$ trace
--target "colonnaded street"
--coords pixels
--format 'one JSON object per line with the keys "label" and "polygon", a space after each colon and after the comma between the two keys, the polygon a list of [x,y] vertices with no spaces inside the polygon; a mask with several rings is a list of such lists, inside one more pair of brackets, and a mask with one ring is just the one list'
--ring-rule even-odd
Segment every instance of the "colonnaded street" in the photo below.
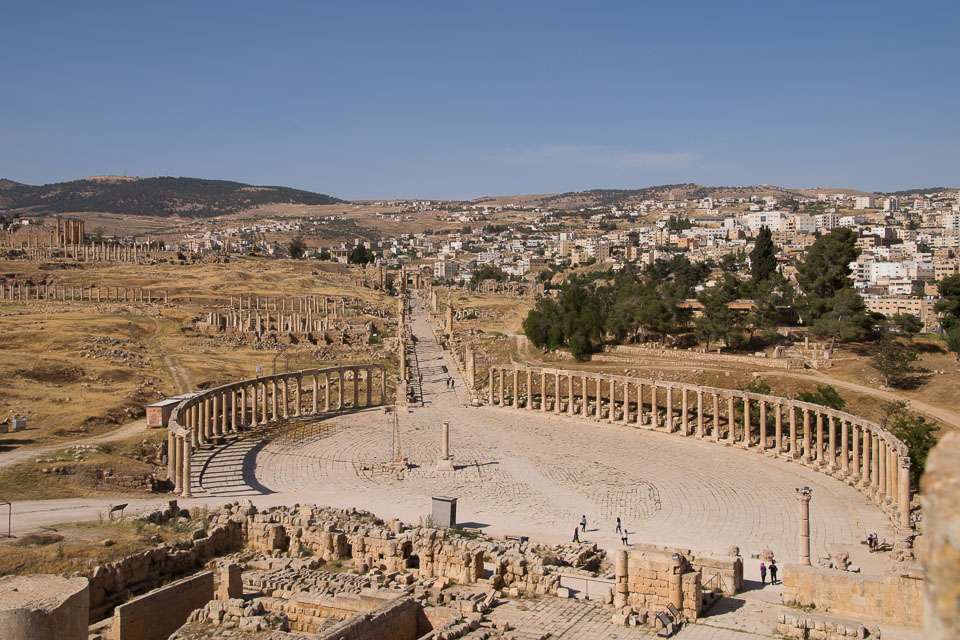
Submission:
{"label": "colonnaded street", "polygon": [[[399,472],[391,465],[395,455],[394,415],[379,408],[339,416],[322,423],[306,423],[276,433],[271,439],[245,438],[196,460],[193,475],[194,494],[201,501],[251,498],[256,504],[313,503],[360,508],[415,523],[429,512],[431,495],[458,497],[458,521],[492,535],[526,535],[543,542],[569,542],[582,515],[589,523],[581,538],[614,549],[622,543],[614,530],[616,517],[621,517],[631,543],[654,543],[720,554],[737,545],[746,558],[769,547],[780,561],[796,562],[798,550],[798,504],[795,488],[811,486],[811,553],[822,558],[843,549],[867,573],[883,566],[859,542],[872,532],[889,541],[894,537],[888,519],[857,490],[818,472],[764,454],[656,432],[519,410],[469,406],[469,395],[451,358],[439,347],[419,298],[414,297],[412,321],[424,406],[400,411],[396,430],[401,454],[409,459],[410,468]],[[441,423],[449,420],[454,472],[436,471],[441,454]]]}

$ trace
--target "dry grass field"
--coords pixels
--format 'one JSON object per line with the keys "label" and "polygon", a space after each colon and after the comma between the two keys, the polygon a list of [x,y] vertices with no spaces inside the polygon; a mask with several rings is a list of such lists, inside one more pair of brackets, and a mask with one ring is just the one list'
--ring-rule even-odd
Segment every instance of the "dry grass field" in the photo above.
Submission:
{"label": "dry grass field", "polygon": [[[61,269],[25,262],[4,262],[0,275],[9,281],[50,282],[68,286],[141,287],[153,291],[155,303],[67,301],[0,302],[0,420],[16,414],[28,418],[26,431],[0,435],[0,453],[27,447],[64,445],[111,433],[143,417],[145,405],[167,396],[255,375],[258,364],[266,373],[361,360],[369,361],[374,355],[387,364],[391,355],[370,345],[338,346],[265,344],[197,332],[194,323],[216,308],[229,305],[230,296],[343,296],[360,301],[347,315],[355,315],[362,308],[393,312],[396,308],[381,293],[353,286],[360,272],[340,264],[234,258],[229,264],[135,266],[94,264]],[[0,492],[20,486],[19,496],[47,497],[75,495],[77,490],[58,477],[33,478],[41,465],[22,462],[0,473]],[[99,465],[130,465],[120,446],[98,458]],[[393,329],[391,319],[370,320],[380,324],[388,336]],[[166,290],[170,304],[161,303]]]}

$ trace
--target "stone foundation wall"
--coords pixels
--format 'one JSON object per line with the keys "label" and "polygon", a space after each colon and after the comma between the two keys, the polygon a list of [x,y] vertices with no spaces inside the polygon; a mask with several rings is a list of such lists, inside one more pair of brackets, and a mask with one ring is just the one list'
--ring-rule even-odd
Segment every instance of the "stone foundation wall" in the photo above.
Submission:
{"label": "stone foundation wall", "polygon": [[365,615],[357,616],[324,630],[316,635],[317,640],[416,640],[418,636],[418,619],[420,615],[420,605],[412,599],[405,598],[394,602],[386,603]]}
{"label": "stone foundation wall", "polygon": [[0,638],[7,640],[86,640],[88,636],[88,604],[89,592],[87,579],[81,578],[65,578],[49,575],[31,575],[27,576],[7,576],[0,578]]}
{"label": "stone foundation wall", "polygon": [[848,640],[854,638],[858,640],[881,638],[879,627],[865,625],[832,617],[794,611],[783,611],[778,615],[777,633],[787,638],[794,638],[802,640]]}
{"label": "stone foundation wall", "polygon": [[928,578],[925,584],[925,596],[926,612],[924,623],[925,638],[932,640],[947,640],[960,638],[960,612],[957,604],[960,600],[960,487],[960,431],[955,430],[944,435],[929,457],[922,483],[921,499],[925,516],[924,533],[921,539],[921,558]]}
{"label": "stone foundation wall", "polygon": [[919,568],[901,565],[900,570],[888,572],[882,576],[870,576],[838,570],[796,565],[784,565],[782,576],[782,602],[789,606],[814,607],[820,611],[867,622],[885,623],[909,627],[920,627],[923,616],[923,576]]}
{"label": "stone foundation wall", "polygon": [[619,607],[629,606],[636,610],[646,610],[653,613],[666,609],[671,603],[679,610],[687,621],[695,621],[699,616],[702,606],[701,574],[691,566],[689,552],[650,545],[634,545],[626,553],[626,567],[623,567],[623,554],[616,569],[617,580],[615,604]]}
{"label": "stone foundation wall", "polygon": [[214,598],[214,581],[213,572],[205,571],[175,582],[116,607],[109,640],[165,640],[183,624],[194,610],[202,607]]}
{"label": "stone foundation wall", "polygon": [[239,550],[243,546],[242,524],[238,521],[229,521],[211,527],[205,534],[201,531],[193,535],[202,536],[191,540],[187,549],[165,544],[109,563],[96,566],[87,576],[90,581],[90,622],[95,622],[105,617],[117,605],[129,598],[131,594],[145,592],[158,586],[172,577],[183,575],[199,568],[214,557]]}
{"label": "stone foundation wall", "polygon": [[[701,574],[701,582],[704,589],[719,588],[726,595],[734,595],[743,591],[743,559],[738,556],[726,556],[720,557],[704,555],[699,555],[691,558],[691,566]],[[719,576],[716,580],[713,576]]]}

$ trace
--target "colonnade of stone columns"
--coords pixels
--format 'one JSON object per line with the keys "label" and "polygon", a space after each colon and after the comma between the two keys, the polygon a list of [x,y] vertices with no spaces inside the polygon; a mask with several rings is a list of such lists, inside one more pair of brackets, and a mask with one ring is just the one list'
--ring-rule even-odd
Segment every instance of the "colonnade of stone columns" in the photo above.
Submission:
{"label": "colonnade of stone columns", "polygon": [[79,286],[52,284],[41,284],[35,285],[17,282],[0,283],[0,300],[24,302],[29,300],[62,301],[117,302],[151,303],[160,301],[167,302],[168,296],[166,291],[154,291],[140,287],[126,287],[114,286],[102,287],[90,285]]}
{"label": "colonnade of stone columns", "polygon": [[906,446],[880,425],[842,411],[786,398],[692,384],[636,378],[583,371],[512,366],[494,366],[490,372],[487,401],[490,405],[573,416],[651,429],[755,450],[802,463],[848,482],[883,506],[899,526],[910,527],[910,460]]}
{"label": "colonnade of stone columns", "polygon": [[168,425],[168,473],[175,486],[175,491],[186,497],[191,497],[190,477],[192,452],[200,448],[221,443],[225,437],[246,429],[288,419],[381,405],[386,403],[386,369],[378,363],[303,370],[240,381],[193,394],[175,408]]}

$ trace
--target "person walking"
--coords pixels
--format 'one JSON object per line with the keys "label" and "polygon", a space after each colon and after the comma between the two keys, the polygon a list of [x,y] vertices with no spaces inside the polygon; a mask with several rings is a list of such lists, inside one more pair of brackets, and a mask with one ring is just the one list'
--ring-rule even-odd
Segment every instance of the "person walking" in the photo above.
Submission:
{"label": "person walking", "polygon": [[586,532],[587,525],[587,522],[585,514],[581,516],[580,527],[582,531]]}
{"label": "person walking", "polygon": [[573,538],[573,542],[576,543],[580,543],[579,534],[579,527],[575,527]]}
{"label": "person walking", "polygon": [[771,560],[769,568],[771,579],[771,585],[776,584],[777,582],[777,575],[778,569],[776,565],[775,560]]}
{"label": "person walking", "polygon": [[616,519],[616,523],[615,532],[618,533],[622,533],[621,517],[617,517]]}
{"label": "person walking", "polygon": [[622,543],[624,546],[628,546],[628,539],[627,532],[623,531],[621,535],[621,539]]}
{"label": "person walking", "polygon": [[761,582],[765,585],[766,583],[767,567],[762,561],[760,567]]}

